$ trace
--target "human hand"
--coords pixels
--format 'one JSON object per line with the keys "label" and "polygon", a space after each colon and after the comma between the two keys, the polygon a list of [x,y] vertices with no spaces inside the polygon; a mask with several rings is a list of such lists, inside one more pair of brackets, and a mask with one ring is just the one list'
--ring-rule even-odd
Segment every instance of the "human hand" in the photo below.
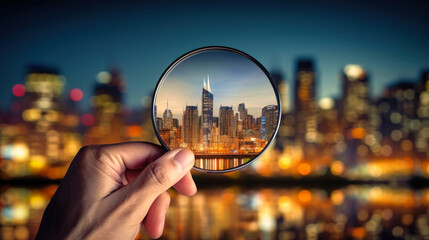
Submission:
{"label": "human hand", "polygon": [[197,189],[190,172],[194,162],[194,155],[190,150],[181,148],[166,152],[162,147],[147,143],[137,142],[110,145],[90,146],[82,148],[72,162],[65,176],[47,207],[44,214],[36,239],[134,239],[143,225],[149,237],[156,238],[161,236],[163,230],[166,212],[170,202],[170,197],[167,191],[172,185],[179,193],[190,196],[196,193]]}

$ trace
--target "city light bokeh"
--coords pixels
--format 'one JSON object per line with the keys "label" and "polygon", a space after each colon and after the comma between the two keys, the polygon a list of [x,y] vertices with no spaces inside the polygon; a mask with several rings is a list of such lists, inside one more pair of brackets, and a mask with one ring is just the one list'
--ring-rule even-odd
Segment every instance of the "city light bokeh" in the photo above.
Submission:
{"label": "city light bokeh", "polygon": [[[81,2],[9,1],[0,5],[0,64],[0,215],[0,239],[34,239],[44,210],[76,153],[84,145],[113,143],[129,141],[145,141],[159,144],[153,126],[165,122],[152,122],[152,97],[158,79],[171,62],[185,52],[199,47],[224,45],[236,48],[252,55],[267,68],[279,91],[281,100],[281,120],[279,129],[269,148],[250,165],[238,171],[224,174],[213,174],[191,171],[200,191],[193,197],[182,196],[173,190],[169,191],[172,198],[162,239],[425,239],[429,237],[429,59],[428,2],[419,0],[382,2],[372,1],[245,1],[193,2],[189,4],[173,1],[91,1]],[[214,93],[214,102],[221,98],[212,74],[202,73],[198,80],[196,100],[189,100],[189,107],[201,105],[205,77],[207,91]],[[253,115],[254,127],[265,103],[255,110],[249,102],[238,100],[232,103],[224,103],[225,107],[233,106],[234,115],[248,110],[247,115]],[[166,123],[179,127],[184,104]],[[158,105],[158,117],[163,121],[166,100]],[[221,102],[212,108],[217,117]],[[137,239],[149,239],[143,230]],[[175,101],[169,98],[169,108],[173,109]],[[224,163],[214,167],[227,168],[231,165]]]}
{"label": "city light bokeh", "polygon": [[[296,190],[290,187],[279,190],[263,189],[241,193],[242,190],[208,189],[190,200],[177,195],[168,216],[177,211],[187,219],[190,213],[192,221],[204,223],[200,218],[213,218],[220,222],[225,218],[236,218],[236,225],[214,228],[207,233],[199,232],[200,227],[210,228],[204,225],[193,225],[186,221],[179,226],[175,220],[168,220],[164,237],[182,239],[207,234],[216,239],[222,239],[226,236],[249,234],[261,235],[265,239],[277,239],[280,235],[292,239],[298,236],[321,236],[325,239],[361,238],[372,235],[404,238],[415,235],[426,236],[426,195],[403,187],[371,186],[360,185],[365,182],[374,183],[396,182],[422,184],[427,181],[429,173],[427,144],[429,140],[428,112],[429,72],[423,72],[419,81],[394,84],[386,89],[383,95],[373,100],[368,94],[368,75],[360,65],[347,65],[343,68],[341,77],[344,87],[343,97],[339,99],[322,98],[317,103],[314,93],[316,73],[310,60],[297,60],[296,83],[296,101],[292,111],[284,112],[278,134],[270,148],[248,167],[238,172],[206,178],[205,173],[193,172],[197,182],[204,184],[213,180],[227,183],[252,181],[275,182],[274,186],[283,182],[309,179],[309,181],[346,182],[359,185],[336,189],[329,193],[323,188]],[[80,147],[86,144],[102,144],[137,140],[157,142],[151,120],[151,105],[146,103],[139,112],[128,109],[123,101],[125,83],[118,69],[96,74],[94,91],[91,100],[92,111],[79,111],[79,102],[65,90],[65,78],[55,69],[31,65],[22,84],[26,92],[21,96],[11,93],[15,98],[7,115],[2,115],[1,132],[1,178],[7,182],[57,180],[63,177],[69,164]],[[54,188],[49,188],[48,194],[24,187],[17,190],[5,190],[6,197],[2,199],[2,233],[5,239],[25,238],[34,235],[44,207],[48,202]],[[210,210],[210,206],[229,207],[221,200],[211,195],[228,195],[238,212],[225,211],[235,215],[227,216]],[[273,73],[272,77],[280,89],[289,89],[279,73]],[[249,207],[241,204],[244,196],[253,196],[258,207]],[[364,210],[341,208],[345,205],[353,204],[357,201],[363,204]],[[326,202],[329,211],[317,213],[316,209]],[[200,205],[198,198],[207,198],[208,206]],[[18,194],[15,206],[8,194]],[[309,211],[313,214],[304,215],[295,222],[291,220]],[[425,216],[413,215],[412,211],[421,211]],[[199,217],[195,216],[191,209],[199,209]],[[241,214],[249,214],[249,220],[241,219]],[[295,212],[287,213],[293,203]],[[191,201],[182,208],[181,201]],[[394,216],[399,216],[400,221],[392,220]],[[284,190],[286,195],[277,195]],[[100,74],[107,78],[100,80]],[[80,99],[80,91],[75,91]],[[34,191],[37,197],[30,196]]]}
{"label": "city light bokeh", "polygon": [[[327,190],[297,186],[292,188],[262,188],[220,187],[200,189],[199,193],[191,198],[179,195],[171,190],[172,201],[166,217],[165,229],[160,239],[239,239],[243,238],[272,239],[368,239],[372,238],[389,239],[398,239],[423,238],[429,236],[429,214],[427,210],[429,206],[429,193],[428,189],[414,191],[401,187],[392,187],[380,185],[363,185]],[[0,194],[2,206],[0,222],[0,239],[34,239],[43,213],[44,208],[56,189],[55,185],[35,189],[19,187],[2,188]],[[136,239],[149,239],[143,230]]]}

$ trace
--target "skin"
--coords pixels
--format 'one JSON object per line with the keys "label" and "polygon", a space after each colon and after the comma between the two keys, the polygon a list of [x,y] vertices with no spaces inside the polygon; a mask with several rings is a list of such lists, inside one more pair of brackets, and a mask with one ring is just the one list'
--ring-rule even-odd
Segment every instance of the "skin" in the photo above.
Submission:
{"label": "skin", "polygon": [[132,142],[110,145],[88,146],[81,149],[72,162],[65,176],[47,207],[44,213],[36,239],[134,239],[143,227],[151,238],[159,238],[163,231],[165,217],[170,201],[170,197],[167,191],[172,185],[180,194],[191,196],[195,194],[197,190],[190,171],[194,163],[194,155],[190,150],[181,148],[166,152],[162,147],[148,143],[140,142]]}

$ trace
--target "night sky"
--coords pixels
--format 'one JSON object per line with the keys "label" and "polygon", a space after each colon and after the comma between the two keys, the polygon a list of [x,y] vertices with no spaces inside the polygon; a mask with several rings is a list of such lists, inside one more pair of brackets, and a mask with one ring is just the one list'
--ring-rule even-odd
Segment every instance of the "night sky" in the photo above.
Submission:
{"label": "night sky", "polygon": [[204,81],[208,83],[208,79],[210,79],[210,89],[213,95],[213,116],[219,116],[219,106],[233,106],[233,110],[237,112],[239,103],[244,103],[248,112],[256,118],[260,116],[262,112],[262,108],[268,105],[278,105],[274,90],[270,81],[263,70],[255,63],[246,57],[234,52],[222,50],[205,50],[207,51],[192,55],[181,61],[170,70],[158,87],[156,98],[157,112],[158,117],[162,117],[167,105],[167,99],[169,108],[172,112],[173,116],[181,121],[181,117],[186,105],[191,105],[198,106],[200,113],[202,110],[202,90],[204,85]]}
{"label": "night sky", "polygon": [[388,85],[402,79],[418,80],[422,70],[429,68],[429,5],[427,1],[338,1],[321,1],[311,0],[291,3],[275,2],[268,3],[245,1],[208,2],[204,3],[188,1],[179,3],[164,1],[149,3],[138,1],[62,1],[8,1],[0,4],[0,99],[2,108],[6,108],[11,100],[11,90],[14,84],[23,83],[27,64],[40,64],[56,67],[67,78],[66,89],[81,88],[85,95],[83,107],[87,109],[97,73],[113,66],[120,69],[129,86],[125,99],[126,103],[133,107],[138,107],[143,96],[152,95],[155,85],[163,72],[176,58],[193,49],[211,45],[222,45],[236,48],[249,54],[262,63],[269,71],[275,69],[281,70],[291,85],[296,60],[300,57],[313,57],[316,62],[318,87],[318,97],[339,97],[341,87],[339,77],[340,70],[347,64],[360,64],[369,72],[371,92],[375,97]]}

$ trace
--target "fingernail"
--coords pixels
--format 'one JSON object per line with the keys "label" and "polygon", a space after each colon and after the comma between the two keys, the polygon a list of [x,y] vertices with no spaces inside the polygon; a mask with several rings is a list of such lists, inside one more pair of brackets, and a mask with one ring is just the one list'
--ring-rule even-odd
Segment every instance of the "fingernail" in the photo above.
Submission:
{"label": "fingernail", "polygon": [[182,149],[173,157],[174,161],[178,163],[182,168],[184,168],[188,166],[191,160],[192,162],[193,158],[193,153],[188,149]]}

